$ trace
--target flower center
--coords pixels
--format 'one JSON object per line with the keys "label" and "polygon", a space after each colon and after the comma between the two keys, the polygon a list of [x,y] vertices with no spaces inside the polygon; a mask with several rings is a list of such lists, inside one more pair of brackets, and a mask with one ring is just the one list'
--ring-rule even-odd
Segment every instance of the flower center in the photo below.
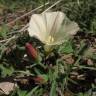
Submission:
{"label": "flower center", "polygon": [[51,36],[49,36],[46,42],[48,44],[52,43],[54,40],[55,39]]}

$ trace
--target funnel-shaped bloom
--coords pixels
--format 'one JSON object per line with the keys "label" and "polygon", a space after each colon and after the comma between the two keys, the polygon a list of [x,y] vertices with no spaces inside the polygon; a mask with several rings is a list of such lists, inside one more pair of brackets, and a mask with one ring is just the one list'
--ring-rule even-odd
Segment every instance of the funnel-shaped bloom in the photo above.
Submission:
{"label": "funnel-shaped bloom", "polygon": [[33,14],[29,23],[28,31],[30,36],[34,36],[46,45],[57,45],[61,44],[69,39],[72,35],[76,34],[76,33],[79,29],[79,28],[78,24],[74,22],[69,20],[64,13],[63,13],[59,11],[55,12],[47,12],[39,14]]}

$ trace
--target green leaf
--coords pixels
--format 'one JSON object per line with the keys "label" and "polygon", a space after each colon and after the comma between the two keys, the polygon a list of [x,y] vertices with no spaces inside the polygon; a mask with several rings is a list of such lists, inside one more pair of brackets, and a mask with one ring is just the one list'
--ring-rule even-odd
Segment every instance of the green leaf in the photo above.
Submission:
{"label": "green leaf", "polygon": [[[37,86],[34,88],[28,93],[27,94],[26,96],[33,96],[34,92],[40,87],[38,86]],[[23,95],[22,94],[22,96],[23,96]]]}
{"label": "green leaf", "polygon": [[4,77],[8,76],[6,75],[11,76],[14,71],[14,69],[11,65],[10,67],[5,67],[1,64],[0,64],[1,76]]}
{"label": "green leaf", "polygon": [[46,83],[48,80],[48,75],[42,74],[44,75],[41,75],[44,79]]}
{"label": "green leaf", "polygon": [[96,34],[96,16],[95,16],[92,21],[91,25],[91,29],[90,27],[91,30],[91,34],[92,33]]}
{"label": "green leaf", "polygon": [[81,93],[81,92],[76,96],[91,96],[88,92],[84,93]]}
{"label": "green leaf", "polygon": [[34,68],[34,70],[37,75],[41,75],[41,73],[42,73],[40,69],[36,68]]}
{"label": "green leaf", "polygon": [[17,92],[18,96],[26,96],[27,92],[27,91],[22,90],[18,89]]}
{"label": "green leaf", "polygon": [[62,45],[59,50],[60,53],[64,53],[68,54],[73,52],[72,44],[69,40],[69,42],[66,42],[66,44]]}
{"label": "green leaf", "polygon": [[8,27],[6,25],[2,25],[0,28],[0,36],[4,38],[8,35],[7,34],[9,31]]}
{"label": "green leaf", "polygon": [[52,84],[50,94],[50,96],[57,96],[56,93],[56,81],[53,81]]}
{"label": "green leaf", "polygon": [[40,75],[38,75],[44,79],[43,83],[44,82],[45,84],[47,82],[49,78],[48,79],[48,75],[44,74]]}
{"label": "green leaf", "polygon": [[48,76],[50,80],[50,82],[53,81],[53,70],[49,69]]}

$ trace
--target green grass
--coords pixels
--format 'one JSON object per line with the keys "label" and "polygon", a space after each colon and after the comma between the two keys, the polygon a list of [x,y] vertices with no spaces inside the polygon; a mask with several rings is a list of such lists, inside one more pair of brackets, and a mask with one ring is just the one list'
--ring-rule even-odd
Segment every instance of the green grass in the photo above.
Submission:
{"label": "green grass", "polygon": [[[17,20],[15,24],[10,27],[5,25],[10,22],[10,17],[9,17],[8,21],[6,17],[10,13],[12,17],[11,21],[28,12],[38,7],[39,6],[43,5],[47,2],[49,2],[49,4],[35,11],[34,13],[40,13],[44,11],[44,10],[48,8],[58,0],[5,0],[0,0],[0,17],[2,17],[0,29],[0,41],[4,40],[6,41],[0,43],[0,82],[5,80],[5,81],[10,78],[11,78],[14,82],[14,78],[19,77],[18,82],[16,81],[18,83],[19,87],[8,96],[59,96],[57,95],[63,96],[67,96],[66,93],[71,95],[67,95],[69,96],[90,96],[90,94],[94,94],[95,91],[96,93],[96,80],[95,82],[96,76],[96,39],[96,0],[63,0],[51,9],[49,10],[54,11],[55,11],[59,10],[63,12],[72,20],[78,23],[80,30],[75,36],[72,40],[70,40],[66,43],[56,47],[53,51],[53,52],[49,54],[50,55],[46,57],[45,53],[43,46],[40,41],[33,39],[35,38],[30,38],[26,32],[21,33],[17,31],[22,28],[25,24],[27,24],[30,18],[30,15],[26,16],[27,17],[22,20]],[[35,61],[28,57],[27,58],[23,58],[23,56],[26,52],[25,47],[25,43],[27,42],[32,42],[34,47],[36,47],[39,53],[39,62]],[[14,35],[18,36],[18,38],[7,41],[6,40]],[[39,81],[37,80],[36,82],[36,77],[37,77],[40,76]],[[23,79],[24,79],[28,80],[24,84]],[[39,46],[40,45],[43,47],[39,48]]]}

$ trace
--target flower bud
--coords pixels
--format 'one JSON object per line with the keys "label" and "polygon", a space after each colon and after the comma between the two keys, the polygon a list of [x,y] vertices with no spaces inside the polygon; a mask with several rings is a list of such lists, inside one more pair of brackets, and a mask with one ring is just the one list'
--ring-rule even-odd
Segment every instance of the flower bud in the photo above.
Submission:
{"label": "flower bud", "polygon": [[35,48],[29,43],[26,43],[25,47],[27,52],[27,55],[34,60],[35,59],[37,59],[37,52]]}
{"label": "flower bud", "polygon": [[44,74],[42,75],[40,75],[33,78],[33,80],[36,82],[34,83],[41,84],[47,83],[48,80],[48,76]]}

